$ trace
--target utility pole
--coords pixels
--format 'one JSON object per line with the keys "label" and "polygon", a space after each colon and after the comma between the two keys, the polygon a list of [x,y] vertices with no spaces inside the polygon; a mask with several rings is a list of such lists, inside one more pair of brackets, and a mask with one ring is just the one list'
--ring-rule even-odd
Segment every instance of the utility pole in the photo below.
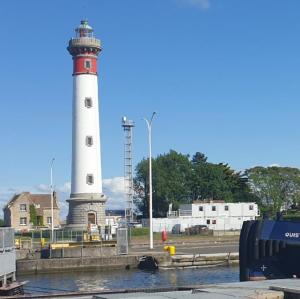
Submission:
{"label": "utility pole", "polygon": [[150,237],[150,249],[153,249],[153,230],[152,211],[152,125],[153,119],[156,114],[156,112],[153,112],[149,122],[149,120],[148,119],[144,118],[144,119],[147,125],[148,131],[149,154],[149,219]]}
{"label": "utility pole", "polygon": [[53,200],[54,202],[53,195],[53,164],[55,160],[55,158],[52,158],[50,165],[50,184],[51,202],[51,243],[55,242],[54,241],[54,213]]}

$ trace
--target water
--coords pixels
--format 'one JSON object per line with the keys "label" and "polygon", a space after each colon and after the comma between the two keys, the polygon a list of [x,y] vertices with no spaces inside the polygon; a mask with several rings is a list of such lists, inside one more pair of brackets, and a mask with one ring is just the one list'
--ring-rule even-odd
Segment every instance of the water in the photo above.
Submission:
{"label": "water", "polygon": [[190,285],[227,282],[234,282],[238,281],[239,277],[238,267],[223,266],[225,267],[219,267],[196,269],[172,270],[160,270],[153,273],[136,270],[114,270],[107,272],[94,271],[82,272],[71,272],[47,274],[29,275],[18,276],[18,281],[29,281],[25,287],[25,292],[38,294],[47,293],[54,293],[70,291],[97,291],[107,289],[142,288],[170,287]]}

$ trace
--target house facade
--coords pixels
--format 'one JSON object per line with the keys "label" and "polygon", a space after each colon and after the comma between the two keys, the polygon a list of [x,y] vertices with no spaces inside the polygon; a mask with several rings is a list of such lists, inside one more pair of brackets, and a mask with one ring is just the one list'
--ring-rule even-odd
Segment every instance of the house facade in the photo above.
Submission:
{"label": "house facade", "polygon": [[[51,194],[32,194],[29,192],[22,192],[24,193],[17,194],[13,196],[3,209],[4,215],[4,225],[7,227],[12,227],[16,230],[28,230],[37,227],[51,227],[52,219],[51,214]],[[54,227],[60,227],[59,211],[58,200],[55,192],[53,195],[53,221]]]}
{"label": "house facade", "polygon": [[[225,203],[224,201],[194,201],[193,203],[180,205],[179,211],[169,211],[166,218],[153,218],[153,232],[160,232],[164,230],[171,232],[184,232],[186,228],[196,225],[206,225],[209,229],[222,231],[231,230],[240,230],[244,221],[251,220],[255,220],[258,215],[259,217],[259,210],[257,204],[253,202]],[[147,221],[144,221],[143,225],[147,226]]]}

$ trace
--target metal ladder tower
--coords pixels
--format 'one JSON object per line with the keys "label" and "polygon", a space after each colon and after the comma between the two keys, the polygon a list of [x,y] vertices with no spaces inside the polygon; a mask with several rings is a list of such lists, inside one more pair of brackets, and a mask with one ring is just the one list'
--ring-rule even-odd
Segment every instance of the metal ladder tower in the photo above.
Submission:
{"label": "metal ladder tower", "polygon": [[124,129],[124,183],[125,187],[126,199],[125,216],[127,223],[133,222],[133,185],[132,152],[132,130],[135,125],[133,121],[128,119],[124,116],[122,119],[122,126]]}

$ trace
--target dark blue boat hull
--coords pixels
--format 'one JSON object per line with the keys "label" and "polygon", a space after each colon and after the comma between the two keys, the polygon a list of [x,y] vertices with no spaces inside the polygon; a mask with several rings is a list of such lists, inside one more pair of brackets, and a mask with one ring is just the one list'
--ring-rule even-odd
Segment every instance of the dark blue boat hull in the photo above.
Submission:
{"label": "dark blue boat hull", "polygon": [[245,221],[241,231],[239,248],[240,264],[240,281],[258,280],[267,279],[274,279],[300,277],[300,222],[296,222],[275,220],[257,220],[255,221]]}

